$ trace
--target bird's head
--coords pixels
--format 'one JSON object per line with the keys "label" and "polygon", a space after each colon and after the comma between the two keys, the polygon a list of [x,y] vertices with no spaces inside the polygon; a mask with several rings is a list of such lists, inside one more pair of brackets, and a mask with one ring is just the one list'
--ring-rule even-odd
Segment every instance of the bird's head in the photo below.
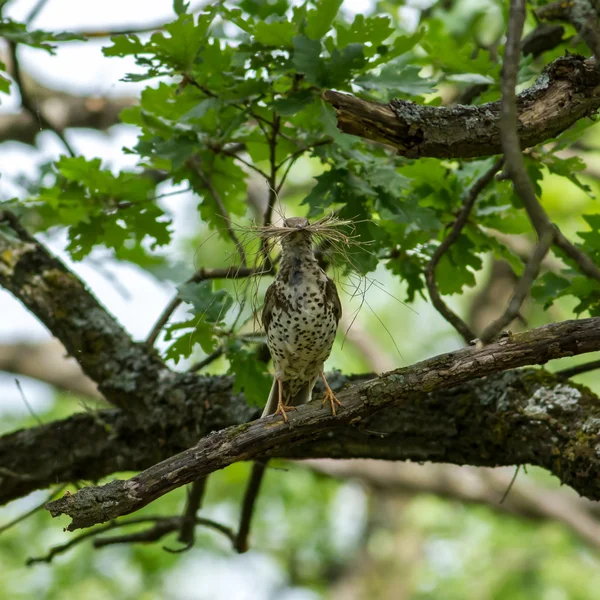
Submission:
{"label": "bird's head", "polygon": [[304,217],[292,217],[283,220],[283,228],[286,230],[281,238],[282,243],[284,246],[301,244],[311,240],[312,234],[310,227],[310,223],[308,219]]}

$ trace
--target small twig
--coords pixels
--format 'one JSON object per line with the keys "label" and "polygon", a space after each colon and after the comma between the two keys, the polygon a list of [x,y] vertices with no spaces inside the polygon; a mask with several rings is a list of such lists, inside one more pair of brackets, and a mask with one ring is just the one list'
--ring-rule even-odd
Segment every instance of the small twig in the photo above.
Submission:
{"label": "small twig", "polygon": [[[238,279],[247,277],[254,275],[262,274],[263,271],[245,267],[232,266],[232,267],[216,269],[208,269],[202,268],[196,271],[193,276],[186,281],[186,283],[199,283],[206,280],[215,279]],[[153,345],[161,331],[172,315],[182,302],[181,298],[176,294],[169,303],[158,318],[149,335],[146,341],[147,345]]]}
{"label": "small twig", "polygon": [[51,493],[43,502],[9,522],[1,526],[0,527],[0,535],[6,531],[19,523],[23,521],[35,513],[44,508],[46,503],[50,501],[61,493],[66,488],[66,484],[55,489]]}
{"label": "small twig", "polygon": [[202,369],[210,364],[219,358],[224,354],[225,350],[225,345],[221,345],[203,359],[195,363],[189,367],[188,372],[196,372]]}
{"label": "small twig", "polygon": [[33,409],[31,405],[28,401],[25,395],[19,380],[18,378],[15,378],[15,383],[23,401],[27,409],[30,414],[36,421],[41,427],[44,423]]}
{"label": "small twig", "polygon": [[600,282],[600,268],[590,259],[588,255],[576,247],[559,231],[556,233],[555,245],[559,248],[578,265],[579,269],[587,276]]}
{"label": "small twig", "polygon": [[36,479],[32,475],[26,474],[21,474],[14,471],[5,467],[0,466],[0,475],[4,475],[17,480],[26,481]]}
{"label": "small twig", "polygon": [[284,159],[276,166],[276,170],[278,170],[287,162],[287,166],[276,187],[275,192],[275,196],[279,195],[290,171],[298,158],[308,150],[315,147],[331,143],[332,139],[327,139],[305,146]]}
{"label": "small twig", "polygon": [[[157,541],[166,535],[181,528],[183,518],[179,516],[169,517],[155,516],[141,517],[118,521],[112,521],[105,525],[85,532],[60,545],[51,548],[47,554],[39,557],[31,557],[27,559],[26,564],[28,566],[41,562],[50,563],[54,557],[65,552],[73,547],[90,538],[95,537],[108,531],[132,525],[147,523],[155,524],[150,529],[123,535],[96,539],[93,544],[95,548],[99,548],[110,545],[126,543],[148,543]],[[235,541],[235,534],[230,528],[212,520],[198,517],[194,520],[197,525],[208,527],[225,535],[233,545]]]}
{"label": "small twig", "polygon": [[514,485],[519,472],[522,465],[518,465],[515,469],[514,473],[501,499],[500,500],[500,504],[503,504],[508,496]]}
{"label": "small twig", "polygon": [[560,377],[568,378],[598,369],[600,369],[600,360],[595,360],[597,361],[592,361],[571,367],[556,371],[555,374],[562,376]]}
{"label": "small twig", "polygon": [[185,511],[183,516],[178,540],[184,545],[186,549],[193,546],[195,539],[196,514],[201,507],[206,487],[207,477],[202,477],[193,483],[188,493],[187,501]]}
{"label": "small twig", "polygon": [[200,178],[205,186],[212,196],[217,206],[219,211],[225,222],[228,234],[231,239],[234,243],[239,254],[242,266],[246,266],[246,254],[243,246],[232,227],[229,214],[219,193],[214,186],[210,178],[203,171],[197,159],[193,159],[190,161],[194,169],[194,170]]}
{"label": "small twig", "polygon": [[480,336],[480,341],[485,344],[492,340],[518,316],[521,307],[530,290],[531,286],[538,276],[541,265],[553,242],[555,237],[555,233],[553,229],[544,234],[536,246],[527,264],[523,274],[515,287],[513,294],[505,311],[502,315],[488,326]]}
{"label": "small twig", "polygon": [[268,459],[263,461],[255,461],[253,464],[251,475],[247,485],[243,501],[238,532],[234,544],[235,550],[239,553],[244,553],[249,549],[248,540],[254,508],[259,492],[262,480],[268,463]]}
{"label": "small twig", "polygon": [[28,14],[25,19],[25,23],[29,26],[32,22],[43,9],[48,2],[48,0],[39,0],[32,8]]}
{"label": "small twig", "polygon": [[178,530],[181,525],[181,517],[162,518],[157,520],[153,526],[144,530],[127,534],[118,535],[105,538],[99,538],[94,540],[93,544],[94,548],[100,548],[110,545],[121,544],[144,543],[152,543],[158,541],[167,535]]}
{"label": "small twig", "polygon": [[[83,37],[90,38],[103,38],[124,35],[150,33],[164,29],[165,27],[170,21],[165,22],[161,20],[153,24],[149,24],[142,26],[119,29],[110,29],[88,30],[78,31],[77,34]],[[194,6],[189,8],[187,12],[190,14],[196,13],[204,9],[207,4],[206,0],[203,0]]]}
{"label": "small twig", "polygon": [[286,162],[290,161],[294,161],[303,154],[307,151],[314,148],[332,143],[332,138],[327,138],[316,142],[312,143],[302,147],[293,153],[289,155],[278,164],[274,167],[276,171],[280,169]]}
{"label": "small twig", "polygon": [[229,156],[245,165],[250,169],[261,175],[261,178],[268,179],[268,174],[263,170],[242,158],[238,154],[223,152],[223,154]]}
{"label": "small twig", "polygon": [[[157,523],[150,529],[135,533],[96,539],[93,544],[95,548],[101,548],[109,545],[135,543],[149,543],[158,541],[170,533],[178,530],[181,526],[182,518],[178,516],[157,519]],[[204,526],[224,534],[230,541],[233,546],[234,540],[234,535],[231,529],[213,520],[197,517],[194,524]],[[176,552],[163,546],[164,550],[171,553]]]}
{"label": "small twig", "polygon": [[492,180],[503,164],[503,159],[498,159],[491,168],[476,181],[467,194],[462,208],[454,223],[450,232],[435,251],[425,270],[426,281],[430,297],[434,306],[438,311],[459,333],[467,343],[471,342],[476,336],[462,319],[443,302],[435,278],[435,270],[444,254],[459,237],[468,220],[471,211],[479,195]]}
{"label": "small twig", "polygon": [[68,142],[63,132],[52,124],[44,115],[39,108],[35,107],[24,87],[19,61],[17,54],[17,48],[18,44],[13,42],[8,43],[12,65],[12,75],[16,85],[18,87],[21,97],[21,103],[23,107],[34,119],[38,119],[40,126],[40,130],[44,128],[51,130],[61,141],[70,156],[75,157],[75,152]]}
{"label": "small twig", "polygon": [[267,140],[269,147],[269,157],[270,171],[268,179],[269,191],[267,208],[263,217],[263,225],[266,226],[271,223],[272,215],[277,198],[277,183],[276,179],[278,166],[276,162],[277,138],[279,132],[280,122],[280,117],[275,113],[270,136],[267,134]]}
{"label": "small twig", "polygon": [[47,554],[39,557],[31,557],[26,560],[26,565],[29,566],[33,564],[43,562],[50,563],[55,556],[63,553],[82,542],[90,538],[110,530],[132,524],[136,524],[157,521],[163,517],[144,517],[130,519],[118,522],[113,521],[103,526],[85,532],[75,537],[63,544],[51,548]]}

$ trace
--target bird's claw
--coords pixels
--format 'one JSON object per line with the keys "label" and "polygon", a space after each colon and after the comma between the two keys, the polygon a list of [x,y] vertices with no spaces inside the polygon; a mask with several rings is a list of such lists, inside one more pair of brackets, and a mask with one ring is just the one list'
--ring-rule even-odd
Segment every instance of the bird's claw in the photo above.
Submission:
{"label": "bird's claw", "polygon": [[287,406],[282,403],[284,402],[279,402],[276,410],[273,416],[275,417],[278,415],[282,415],[284,422],[289,424],[289,421],[286,413],[287,411],[296,410],[296,406]]}
{"label": "bird's claw", "polygon": [[333,416],[336,416],[336,410],[335,406],[337,405],[343,408],[343,404],[338,400],[333,392],[330,388],[326,388],[322,403],[322,407],[328,402],[330,403],[331,411]]}

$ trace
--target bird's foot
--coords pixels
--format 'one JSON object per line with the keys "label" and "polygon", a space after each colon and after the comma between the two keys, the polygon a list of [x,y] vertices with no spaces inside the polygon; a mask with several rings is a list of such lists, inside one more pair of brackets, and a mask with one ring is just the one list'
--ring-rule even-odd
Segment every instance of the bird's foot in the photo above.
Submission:
{"label": "bird's foot", "polygon": [[336,417],[336,405],[342,407],[343,405],[336,397],[334,393],[328,385],[327,385],[323,399],[322,406],[329,402],[331,409],[332,415]]}
{"label": "bird's foot", "polygon": [[287,406],[281,401],[279,401],[278,404],[277,408],[274,414],[274,418],[278,415],[282,415],[283,419],[285,423],[289,423],[289,421],[286,412],[289,411],[296,410],[296,406]]}

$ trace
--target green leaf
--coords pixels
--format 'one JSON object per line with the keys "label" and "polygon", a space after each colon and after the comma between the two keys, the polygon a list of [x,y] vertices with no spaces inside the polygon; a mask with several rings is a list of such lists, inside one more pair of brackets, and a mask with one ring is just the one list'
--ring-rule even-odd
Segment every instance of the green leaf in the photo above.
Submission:
{"label": "green leaf", "polygon": [[270,0],[266,2],[263,0],[243,0],[238,4],[242,10],[259,19],[264,20],[272,16],[283,16],[287,11],[289,6],[287,0]]}
{"label": "green leaf", "polygon": [[294,49],[292,63],[297,72],[304,74],[309,82],[315,83],[319,83],[323,75],[323,62],[320,57],[321,51],[321,45],[319,41],[310,39],[304,35],[299,35],[293,38],[293,43]]}
{"label": "green leaf", "polygon": [[472,287],[476,284],[475,276],[475,272],[479,271],[483,265],[481,258],[474,252],[475,248],[472,242],[465,236],[460,236],[457,240],[442,257],[436,269],[435,275],[439,290],[442,295],[457,294],[463,293],[463,287]]}
{"label": "green leaf", "polygon": [[[11,81],[3,75],[0,72],[0,93],[3,93],[10,94],[10,89]],[[5,65],[3,65],[0,61],[0,70],[5,70]]]}
{"label": "green leaf", "polygon": [[85,37],[71,32],[50,32],[39,30],[29,29],[27,25],[8,18],[4,18],[0,20],[0,37],[14,43],[27,45],[36,48],[42,49],[53,55],[56,46],[50,42],[66,41],[87,41]]}
{"label": "green leaf", "polygon": [[422,39],[425,32],[424,28],[422,28],[410,35],[401,35],[396,37],[391,45],[382,45],[377,47],[377,51],[380,57],[370,61],[368,64],[369,68],[373,68],[382,64],[389,63],[393,60],[405,54],[414,48]]}
{"label": "green leaf", "polygon": [[422,67],[414,65],[401,66],[393,64],[384,66],[378,75],[372,74],[363,75],[355,79],[354,83],[368,90],[374,90],[385,92],[387,98],[391,98],[398,93],[414,96],[433,93],[438,88],[434,88],[435,82],[432,78],[423,78],[418,74],[422,71]]}
{"label": "green leaf", "polygon": [[200,316],[203,321],[214,324],[222,322],[227,312],[233,303],[232,297],[224,290],[213,291],[211,281],[205,281],[198,283],[193,282],[181,284],[178,288],[178,296],[182,301],[193,305],[195,315]]}
{"label": "green leaf", "polygon": [[303,90],[299,92],[293,93],[284,98],[280,98],[274,101],[273,106],[275,111],[282,116],[288,116],[298,113],[315,100],[315,97],[310,90]]}
{"label": "green leaf", "polygon": [[353,22],[349,27],[341,23],[336,25],[337,39],[337,44],[338,48],[342,49],[352,43],[366,44],[370,45],[365,50],[365,54],[369,56],[377,52],[377,47],[393,34],[395,30],[391,24],[391,20],[389,16],[377,16],[365,18],[363,14],[357,14]]}
{"label": "green leaf", "polygon": [[263,20],[258,22],[254,30],[254,37],[256,41],[266,46],[287,47],[292,46],[292,40],[296,32],[295,25],[291,22],[286,20],[284,21],[277,21],[266,23]]}
{"label": "green leaf", "polygon": [[313,40],[317,40],[323,37],[329,31],[334,20],[338,12],[343,0],[317,0],[316,5],[317,9],[308,12],[306,18],[307,22],[306,31],[306,35]]}
{"label": "green leaf", "polygon": [[350,44],[340,52],[337,48],[333,50],[330,60],[326,62],[326,76],[327,78],[326,85],[332,87],[341,87],[350,80],[354,71],[360,71],[366,63],[362,44]]}
{"label": "green leaf", "polygon": [[122,57],[140,53],[145,50],[145,44],[141,42],[138,36],[134,34],[128,35],[119,35],[111,37],[112,46],[104,47],[102,49],[103,55],[108,57],[113,56]]}
{"label": "green leaf", "polygon": [[176,14],[179,15],[185,14],[189,8],[190,3],[183,0],[173,0],[173,9]]}
{"label": "green leaf", "polygon": [[531,296],[536,300],[544,305],[544,309],[548,309],[553,304],[555,300],[562,296],[564,291],[569,288],[570,284],[569,280],[550,271],[546,273],[535,282],[531,290]]}
{"label": "green leaf", "polygon": [[[209,354],[215,350],[217,343],[217,339],[215,326],[199,318],[195,318],[184,322],[170,325],[165,329],[165,341],[176,340],[167,349],[164,355],[165,359],[172,360],[177,364],[182,358],[188,358],[193,352],[198,343],[205,353]],[[188,330],[184,333],[181,333],[183,330]]]}
{"label": "green leaf", "polygon": [[583,191],[590,197],[595,198],[589,185],[585,184],[578,179],[576,173],[586,170],[586,163],[578,156],[574,156],[566,158],[559,157],[554,154],[549,153],[542,156],[541,161],[548,169],[552,173],[566,178]]}
{"label": "green leaf", "polygon": [[233,392],[238,393],[243,392],[246,400],[252,405],[259,406],[264,406],[268,397],[273,377],[267,373],[266,364],[257,360],[255,352],[250,352],[242,347],[239,342],[234,342],[228,348],[226,355],[230,363],[229,374],[233,375],[234,379]]}

